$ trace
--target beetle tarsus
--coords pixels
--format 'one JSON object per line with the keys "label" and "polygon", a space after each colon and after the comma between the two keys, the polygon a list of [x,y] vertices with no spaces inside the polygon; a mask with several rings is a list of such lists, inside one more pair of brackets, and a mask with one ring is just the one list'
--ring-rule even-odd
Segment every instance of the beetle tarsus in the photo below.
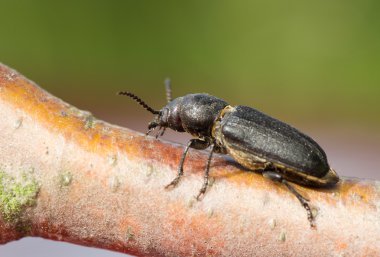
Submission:
{"label": "beetle tarsus", "polygon": [[265,171],[264,173],[263,171],[263,176],[272,180],[273,181],[279,182],[285,185],[292,194],[295,195],[300,202],[302,206],[303,206],[307,213],[307,217],[309,221],[312,228],[315,228],[315,224],[313,215],[310,207],[308,203],[309,200],[301,195],[299,192],[297,192],[295,188],[288,183],[288,181],[283,178],[279,173],[272,171]]}
{"label": "beetle tarsus", "polygon": [[178,183],[179,182],[182,175],[183,175],[183,170],[182,172],[177,175],[177,176],[172,182],[165,186],[165,189],[167,189],[171,187],[175,187]]}
{"label": "beetle tarsus", "polygon": [[307,213],[307,217],[310,223],[311,228],[315,228],[315,224],[311,209],[308,203],[309,200],[305,198],[299,193],[284,179],[280,182],[283,184],[295,195],[302,205],[306,211]]}
{"label": "beetle tarsus", "polygon": [[198,201],[202,200],[202,197],[205,193],[207,188],[207,184],[205,188],[205,186],[203,186],[196,197],[197,202]]}
{"label": "beetle tarsus", "polygon": [[307,213],[308,219],[310,223],[311,228],[316,228],[315,221],[310,207],[308,203],[306,201],[305,203],[304,201],[303,206],[306,209]]}

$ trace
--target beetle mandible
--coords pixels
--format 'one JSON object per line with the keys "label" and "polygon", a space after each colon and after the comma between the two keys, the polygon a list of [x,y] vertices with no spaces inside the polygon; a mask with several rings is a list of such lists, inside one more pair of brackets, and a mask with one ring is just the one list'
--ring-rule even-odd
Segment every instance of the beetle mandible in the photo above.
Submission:
{"label": "beetle mandible", "polygon": [[175,187],[182,177],[184,161],[189,148],[200,149],[211,148],[205,168],[203,185],[197,196],[197,201],[206,191],[209,180],[210,163],[214,152],[231,155],[238,163],[248,169],[261,172],[264,177],[283,184],[295,195],[307,212],[308,219],[312,227],[314,226],[313,216],[307,199],[300,194],[289,182],[311,187],[327,187],[335,185],[339,180],[337,173],[329,166],[325,152],[313,139],[287,124],[269,116],[253,108],[244,106],[231,106],[223,100],[207,94],[189,94],[172,100],[170,80],[166,79],[165,84],[168,104],[158,111],[148,106],[142,99],[130,92],[121,92],[117,94],[128,96],[135,100],[147,110],[155,115],[153,120],[149,123],[147,135],[157,127],[159,128],[156,137],[162,136],[167,128],[180,132],[187,132],[195,137],[188,142],[181,157],[177,175],[166,187]]}

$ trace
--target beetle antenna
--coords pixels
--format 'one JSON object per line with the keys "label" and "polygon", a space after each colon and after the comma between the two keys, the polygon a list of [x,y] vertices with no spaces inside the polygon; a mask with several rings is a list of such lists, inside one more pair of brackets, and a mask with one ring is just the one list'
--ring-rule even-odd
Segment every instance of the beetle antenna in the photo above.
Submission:
{"label": "beetle antenna", "polygon": [[141,105],[145,109],[152,113],[153,114],[159,114],[159,111],[155,110],[149,106],[140,98],[134,94],[130,92],[122,91],[123,92],[118,92],[118,95],[123,95],[127,96],[131,98]]}
{"label": "beetle antenna", "polygon": [[171,92],[172,94],[171,87],[171,80],[170,78],[166,78],[164,83],[165,83],[166,94],[166,98],[168,103],[172,101],[172,96]]}

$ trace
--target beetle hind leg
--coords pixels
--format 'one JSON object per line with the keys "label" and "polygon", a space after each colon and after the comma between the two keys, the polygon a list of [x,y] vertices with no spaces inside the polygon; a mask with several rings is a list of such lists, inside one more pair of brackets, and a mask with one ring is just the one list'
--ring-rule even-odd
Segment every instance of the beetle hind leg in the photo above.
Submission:
{"label": "beetle hind leg", "polygon": [[264,177],[271,179],[273,181],[279,182],[285,185],[292,194],[295,195],[300,202],[304,208],[306,210],[308,219],[310,223],[310,225],[313,229],[315,227],[314,218],[309,204],[308,203],[309,200],[302,196],[292,185],[288,183],[288,181],[283,178],[279,173],[272,171],[266,171],[262,173]]}

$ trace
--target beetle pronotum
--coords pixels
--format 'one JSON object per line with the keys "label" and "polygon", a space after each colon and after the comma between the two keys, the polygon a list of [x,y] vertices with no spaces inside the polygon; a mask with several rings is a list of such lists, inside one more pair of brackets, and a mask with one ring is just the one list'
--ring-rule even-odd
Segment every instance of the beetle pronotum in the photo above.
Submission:
{"label": "beetle pronotum", "polygon": [[149,123],[147,135],[157,127],[159,128],[156,137],[162,136],[167,127],[179,132],[187,132],[195,137],[188,142],[181,158],[177,175],[166,187],[175,187],[182,177],[184,161],[189,148],[202,149],[211,148],[206,165],[203,185],[197,196],[198,201],[206,191],[208,185],[210,165],[213,152],[229,154],[239,163],[248,169],[261,172],[265,177],[283,184],[296,196],[306,210],[310,225],[314,227],[313,216],[307,199],[302,196],[288,181],[305,186],[316,187],[326,187],[334,185],[339,181],[338,175],[328,164],[326,155],[322,148],[311,138],[287,124],[271,117],[253,108],[244,106],[231,106],[223,100],[207,94],[189,94],[172,100],[170,82],[166,79],[166,95],[168,104],[158,111],[150,107],[140,98],[129,92],[119,92],[119,94],[129,96],[154,115],[154,119]]}

